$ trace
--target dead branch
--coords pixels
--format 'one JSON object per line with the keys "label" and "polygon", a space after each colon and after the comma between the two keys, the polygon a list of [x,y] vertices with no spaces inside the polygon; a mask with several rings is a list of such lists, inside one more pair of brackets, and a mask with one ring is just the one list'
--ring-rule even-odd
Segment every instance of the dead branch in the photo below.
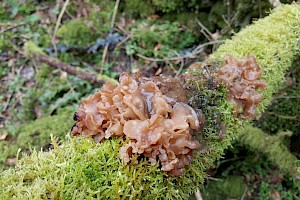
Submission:
{"label": "dead branch", "polygon": [[[105,62],[108,50],[109,44],[108,42],[105,46],[102,56],[101,67],[100,72],[101,76],[103,73]],[[114,26],[115,20],[119,5],[120,1],[121,0],[116,0],[116,2],[114,8],[113,14],[111,22],[111,28],[110,26],[111,30],[112,30]]]}
{"label": "dead branch", "polygon": [[87,72],[80,71],[76,69],[72,66],[66,63],[61,62],[55,59],[45,55],[36,54],[33,56],[36,61],[44,63],[52,67],[54,67],[66,72],[71,75],[73,75],[89,82],[98,86],[100,86],[104,84],[106,82],[103,80],[99,80],[95,75],[86,73]]}
{"label": "dead branch", "polygon": [[16,24],[12,26],[0,31],[0,35],[1,34],[5,32],[9,31],[16,28],[20,26],[26,25],[29,23],[19,23],[21,24]]}
{"label": "dead branch", "polygon": [[51,41],[53,45],[56,55],[57,53],[57,48],[55,42],[56,35],[62,20],[62,18],[65,12],[70,0],[66,0],[58,17],[54,31]]}

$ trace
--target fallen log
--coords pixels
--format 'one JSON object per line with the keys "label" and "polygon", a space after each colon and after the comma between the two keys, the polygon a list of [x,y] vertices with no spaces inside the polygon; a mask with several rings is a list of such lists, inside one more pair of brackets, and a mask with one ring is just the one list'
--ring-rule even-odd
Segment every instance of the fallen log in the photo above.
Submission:
{"label": "fallen log", "polygon": [[[119,150],[124,142],[121,138],[114,138],[95,144],[93,140],[80,137],[71,138],[60,146],[53,140],[54,150],[47,152],[35,152],[30,156],[25,157],[18,161],[16,168],[2,172],[0,176],[0,198],[7,199],[13,197],[21,199],[72,199],[90,199],[94,198],[101,199],[188,199],[189,195],[202,185],[206,176],[205,170],[212,166],[215,160],[220,159],[226,149],[239,135],[251,120],[241,114],[236,114],[233,104],[228,101],[228,93],[229,89],[225,86],[215,87],[210,81],[208,74],[223,66],[223,60],[226,55],[230,55],[236,58],[240,58],[253,54],[262,70],[262,78],[267,84],[266,90],[257,90],[264,96],[254,114],[262,113],[271,100],[272,94],[276,93],[284,80],[284,74],[291,65],[294,58],[299,56],[300,22],[300,7],[296,4],[279,6],[267,17],[256,22],[252,25],[247,27],[231,39],[227,41],[203,64],[196,65],[190,70],[185,78],[189,84],[189,90],[195,98],[192,102],[194,109],[202,103],[202,111],[207,123],[197,137],[202,147],[199,152],[195,152],[193,162],[186,167],[183,175],[179,177],[172,177],[160,169],[158,164],[153,166],[145,159],[139,157],[138,164],[125,165],[119,157]],[[204,104],[203,98],[211,102],[209,104]],[[205,77],[207,81],[203,84],[204,79],[199,77]]]}

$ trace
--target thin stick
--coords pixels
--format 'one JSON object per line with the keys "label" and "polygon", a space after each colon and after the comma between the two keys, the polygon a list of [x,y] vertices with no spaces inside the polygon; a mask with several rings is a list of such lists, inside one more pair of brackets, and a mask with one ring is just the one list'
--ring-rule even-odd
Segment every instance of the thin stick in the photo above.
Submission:
{"label": "thin stick", "polygon": [[200,53],[204,47],[211,45],[218,44],[218,43],[222,43],[225,41],[221,40],[214,40],[216,41],[212,41],[198,45],[192,52],[192,54],[196,55]]}
{"label": "thin stick", "polygon": [[202,44],[201,44],[198,46],[193,50],[191,55],[181,56],[169,58],[158,59],[156,58],[147,57],[140,54],[135,54],[139,57],[145,60],[151,61],[154,62],[159,62],[174,61],[181,60],[187,58],[195,58],[201,51],[204,47],[215,44],[219,43],[223,43],[225,41],[219,40],[215,40],[217,41],[212,41]]}
{"label": "thin stick", "polygon": [[195,196],[196,200],[203,200],[201,193],[199,189],[198,188],[196,192],[195,190]]}
{"label": "thin stick", "polygon": [[59,27],[61,23],[62,18],[68,5],[70,0],[66,0],[58,17],[54,31],[51,41],[55,51],[56,54],[57,52],[57,48],[55,42],[56,35]]}
{"label": "thin stick", "polygon": [[214,39],[211,32],[199,21],[200,20],[196,18],[196,20],[198,24],[201,28],[202,30],[201,31],[206,38],[210,41],[214,40]]}
{"label": "thin stick", "polygon": [[8,107],[14,93],[14,90],[11,94],[10,92],[9,98],[8,96],[6,103],[3,107],[2,112],[5,112]]}
{"label": "thin stick", "polygon": [[0,31],[0,35],[1,34],[5,32],[9,31],[16,28],[20,26],[26,25],[28,23],[19,23],[21,24],[17,24],[12,26]]}
{"label": "thin stick", "polygon": [[115,20],[118,8],[120,0],[116,0],[115,6],[114,9],[112,18],[111,23],[111,30],[114,26]]}
{"label": "thin stick", "polygon": [[108,50],[108,46],[109,48],[108,44],[106,44],[102,55],[101,66],[100,70],[100,74],[102,75],[104,70],[105,60]]}
{"label": "thin stick", "polygon": [[275,8],[281,5],[281,4],[280,0],[269,0],[270,4]]}
{"label": "thin stick", "polygon": [[33,58],[38,61],[46,64],[52,67],[54,67],[66,72],[69,74],[74,75],[78,77],[91,83],[95,84],[99,86],[103,85],[105,82],[106,81],[100,80],[98,80],[96,76],[92,74],[89,74],[85,72],[78,70],[74,67],[66,63],[61,62],[55,59],[45,55],[34,54]]}
{"label": "thin stick", "polygon": [[139,57],[145,60],[151,61],[154,62],[161,62],[174,61],[181,60],[185,58],[195,58],[195,56],[194,55],[184,56],[178,57],[168,58],[158,59],[144,56],[140,54],[135,54]]}
{"label": "thin stick", "polygon": [[184,59],[182,59],[181,62],[181,66],[180,67],[177,71],[175,77],[176,78],[179,76],[184,66]]}
{"label": "thin stick", "polygon": [[132,37],[132,35],[127,35],[122,41],[117,44],[115,49],[117,49],[119,47]]}
{"label": "thin stick", "polygon": [[[105,62],[106,57],[108,50],[109,44],[108,42],[105,46],[102,56],[101,66],[100,70],[100,74],[103,74]],[[117,13],[120,0],[116,0],[116,2],[114,8],[113,14],[111,22],[111,30],[113,29],[115,21],[116,15]]]}

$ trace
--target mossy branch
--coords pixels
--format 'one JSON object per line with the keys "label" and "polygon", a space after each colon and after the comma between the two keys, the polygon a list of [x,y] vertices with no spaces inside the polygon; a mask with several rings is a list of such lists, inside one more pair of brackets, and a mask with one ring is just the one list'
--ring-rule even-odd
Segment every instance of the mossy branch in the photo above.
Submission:
{"label": "mossy branch", "polygon": [[277,165],[279,169],[285,173],[289,173],[293,175],[298,173],[299,164],[299,160],[293,155],[289,152],[288,148],[284,145],[282,141],[283,137],[291,136],[292,132],[280,132],[275,135],[269,135],[263,132],[261,129],[250,126],[246,126],[240,135],[238,139],[239,143],[248,147],[253,151],[262,153],[266,155],[268,159]]}
{"label": "mossy branch", "polygon": [[[152,166],[145,160],[136,165],[124,165],[119,158],[118,151],[123,141],[114,139],[105,141],[100,144],[95,144],[90,140],[82,138],[71,138],[61,146],[59,151],[55,149],[47,153],[38,153],[34,152],[32,156],[21,159],[16,169],[3,172],[0,176],[0,198],[5,199],[13,197],[21,199],[41,199],[45,198],[60,199],[90,199],[94,198],[105,199],[188,199],[189,195],[201,186],[206,175],[205,170],[212,165],[215,160],[221,158],[225,150],[241,132],[248,122],[239,119],[234,116],[232,106],[226,99],[226,90],[220,90],[216,92],[218,105],[211,110],[207,109],[205,116],[208,123],[200,135],[205,143],[201,151],[195,155],[194,160],[186,169],[185,174],[179,178],[169,177],[157,166]],[[263,71],[263,78],[268,83],[268,87],[263,93],[264,99],[257,112],[262,112],[271,100],[272,94],[276,93],[283,81],[285,72],[291,65],[294,58],[299,55],[300,21],[300,7],[295,4],[280,7],[267,17],[246,28],[224,44],[208,60],[220,68],[224,55],[230,54],[236,57],[244,57],[251,53],[255,55]],[[220,114],[221,121],[226,125],[226,135],[220,140],[219,131],[214,124],[216,112]],[[208,96],[211,91],[203,89],[199,94]],[[200,76],[201,70],[196,68]]]}
{"label": "mossy branch", "polygon": [[87,81],[97,86],[101,86],[107,81],[112,83],[116,85],[117,81],[106,76],[105,75],[97,76],[96,75],[87,73],[81,70],[79,70],[72,66],[66,63],[60,61],[47,55],[33,43],[31,42],[27,42],[24,47],[25,53],[28,57],[34,59],[39,62],[44,63],[52,67],[54,67],[66,72],[71,75],[73,75],[77,77]]}

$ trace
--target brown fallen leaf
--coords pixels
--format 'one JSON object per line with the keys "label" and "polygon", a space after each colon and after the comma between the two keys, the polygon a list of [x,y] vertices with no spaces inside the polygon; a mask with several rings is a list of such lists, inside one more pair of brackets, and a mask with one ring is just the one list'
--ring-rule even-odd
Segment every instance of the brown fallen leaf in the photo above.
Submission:
{"label": "brown fallen leaf", "polygon": [[273,191],[271,194],[272,199],[275,200],[281,200],[281,197],[279,192],[277,191]]}
{"label": "brown fallen leaf", "polygon": [[14,158],[10,158],[6,159],[5,164],[8,165],[16,165],[17,158],[15,156]]}
{"label": "brown fallen leaf", "polygon": [[8,134],[6,133],[2,134],[0,134],[0,141],[5,140]]}
{"label": "brown fallen leaf", "polygon": [[159,43],[154,47],[154,50],[152,51],[156,52],[160,49],[162,45]]}

